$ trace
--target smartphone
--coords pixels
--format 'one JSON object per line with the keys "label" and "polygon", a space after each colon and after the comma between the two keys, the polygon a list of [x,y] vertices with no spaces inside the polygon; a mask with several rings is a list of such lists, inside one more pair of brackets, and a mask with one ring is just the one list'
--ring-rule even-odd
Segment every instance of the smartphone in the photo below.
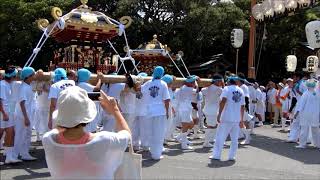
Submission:
{"label": "smartphone", "polygon": [[88,96],[91,100],[95,101],[99,101],[100,93],[101,92],[88,92]]}

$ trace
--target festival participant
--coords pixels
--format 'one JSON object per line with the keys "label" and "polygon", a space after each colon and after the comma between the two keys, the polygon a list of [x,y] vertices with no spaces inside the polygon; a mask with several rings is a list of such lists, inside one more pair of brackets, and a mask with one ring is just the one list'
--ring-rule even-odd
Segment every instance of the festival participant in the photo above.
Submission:
{"label": "festival participant", "polygon": [[309,130],[311,127],[312,136],[314,145],[319,148],[320,148],[320,127],[319,129],[320,124],[319,120],[320,114],[320,95],[315,89],[317,84],[316,80],[312,79],[310,79],[306,81],[306,87],[309,89],[305,92],[304,92],[300,99],[296,109],[295,117],[296,119],[299,115],[299,121],[301,129],[300,130],[299,140],[299,144],[296,148],[306,148],[307,141],[308,139]]}
{"label": "festival participant", "polygon": [[153,79],[148,81],[141,86],[141,91],[143,96],[145,96],[145,106],[148,110],[148,117],[151,124],[151,130],[150,149],[151,157],[155,160],[159,160],[163,158],[162,154],[164,138],[165,138],[166,122],[169,117],[169,109],[170,97],[167,85],[164,81],[161,80],[164,74],[164,68],[160,66],[156,66],[153,72]]}
{"label": "festival participant", "polygon": [[88,83],[91,77],[91,72],[88,70],[84,68],[77,70],[77,82],[79,83],[76,85],[83,89],[87,91],[88,92],[99,92],[101,88],[101,79],[103,78],[103,74],[99,73],[97,74],[97,78],[98,80],[95,86],[92,85]]}
{"label": "festival participant", "polygon": [[117,169],[122,162],[124,152],[128,145],[128,141],[130,140],[131,132],[120,111],[114,98],[108,96],[101,91],[100,103],[103,109],[114,116],[116,121],[116,133],[103,131],[96,133],[89,133],[84,130],[85,125],[93,121],[97,113],[95,103],[89,99],[86,91],[76,86],[74,86],[61,91],[57,101],[58,107],[54,114],[54,118],[58,126],[62,127],[65,131],[59,131],[55,129],[45,134],[43,138],[43,143],[46,157],[46,161],[51,175],[53,179],[113,179]]}
{"label": "festival participant", "polygon": [[[292,91],[296,99],[296,102],[298,103],[293,103],[291,108],[289,109],[294,110],[295,107],[297,107],[301,97],[304,91],[305,92],[306,90],[305,81],[306,80],[302,79],[302,74],[300,73],[296,73],[293,75],[293,79],[294,85],[292,89]],[[292,143],[298,142],[298,138],[300,133],[300,125],[299,120],[300,122],[300,117],[298,116],[295,118],[293,118],[292,122],[291,122],[289,135],[288,140],[287,142]],[[290,111],[294,113],[296,111]]]}
{"label": "festival participant", "polygon": [[262,121],[265,122],[265,118],[266,119],[265,117],[266,109],[267,103],[266,105],[267,101],[266,103],[267,96],[266,93],[266,88],[263,86],[261,86],[259,87],[262,93],[263,108]]}
{"label": "festival participant", "polygon": [[224,81],[222,76],[218,74],[217,74],[212,77],[212,84],[208,87],[204,88],[203,87],[201,91],[204,96],[205,102],[204,108],[203,110],[206,117],[207,127],[205,131],[205,138],[203,146],[204,148],[213,147],[213,145],[209,142],[213,142],[215,138],[215,133],[217,126],[217,120],[218,112],[219,108],[220,96],[222,92],[222,88]]}
{"label": "festival participant", "polygon": [[244,134],[245,138],[246,139],[241,142],[242,145],[246,145],[250,144],[251,138],[251,131],[252,127],[251,127],[253,123],[250,121],[253,121],[253,116],[252,116],[249,114],[250,110],[250,98],[249,89],[247,85],[245,83],[245,77],[243,73],[239,73],[238,75],[238,79],[237,83],[238,85],[242,90],[244,94],[245,104],[245,110],[243,120],[244,118],[244,127],[241,127],[241,134]]}
{"label": "festival participant", "polygon": [[285,87],[281,92],[280,94],[280,98],[282,105],[282,109],[281,128],[282,131],[286,131],[285,127],[286,123],[286,122],[289,118],[290,114],[290,112],[289,112],[293,96],[293,93],[291,92],[293,87],[293,79],[289,78],[288,78],[286,82],[287,85]]}
{"label": "festival participant", "polygon": [[16,134],[15,139],[15,150],[16,156],[21,155],[21,159],[28,161],[36,160],[36,158],[31,156],[29,152],[31,141],[32,129],[31,125],[31,121],[34,117],[34,112],[36,104],[36,94],[33,90],[31,84],[34,79],[35,71],[32,67],[24,67],[21,72],[21,80],[23,81],[20,87],[17,107],[15,111],[16,122],[15,129]]}
{"label": "festival participant", "polygon": [[[80,69],[79,69],[77,73],[78,81],[77,86],[87,91],[88,92],[99,92],[101,88],[101,80],[103,77],[104,76],[100,73],[98,73],[97,78],[98,80],[95,86],[92,85],[88,83],[91,77],[91,72],[88,70],[84,68]],[[101,116],[100,109],[101,109],[98,101],[96,101],[97,113],[98,111],[96,118],[88,124],[85,128],[86,131],[91,132],[95,132],[97,129],[98,124],[101,120],[100,121]]]}
{"label": "festival participant", "polygon": [[166,129],[165,140],[166,142],[170,141],[174,141],[173,136],[174,131],[176,127],[176,123],[174,118],[175,114],[175,110],[173,106],[173,103],[174,93],[172,89],[172,84],[174,80],[174,77],[170,75],[166,74],[160,79],[167,83],[168,88],[170,97],[169,112],[169,117],[167,121],[166,122]]}
{"label": "festival participant", "polygon": [[[120,100],[120,95],[122,91],[126,88],[126,83],[112,83],[114,84],[107,83],[103,83],[102,87],[101,85],[101,90],[107,94],[108,94],[108,96],[115,98],[118,104],[119,109],[120,108],[119,104]],[[114,131],[115,127],[115,121],[113,116],[104,111],[102,111],[102,123],[103,127],[102,130],[105,131]],[[108,75],[118,75],[115,73],[111,73]]]}
{"label": "festival participant", "polygon": [[128,124],[130,128],[131,129],[135,128],[134,127],[136,103],[136,92],[129,88],[125,88],[120,94],[120,103],[119,103],[122,113]]}
{"label": "festival participant", "polygon": [[176,95],[177,101],[179,104],[179,108],[177,109],[182,126],[181,133],[177,136],[177,140],[182,143],[181,144],[181,148],[186,150],[190,150],[194,149],[192,147],[187,144],[191,144],[190,143],[187,138],[188,132],[188,130],[190,130],[193,128],[194,124],[192,117],[192,112],[193,108],[192,104],[192,100],[196,97],[198,93],[196,89],[195,89],[197,85],[196,84],[197,76],[188,76],[185,82],[184,86],[181,87],[178,91]]}
{"label": "festival participant", "polygon": [[[49,81],[37,81],[35,87],[36,93],[37,91],[36,107],[34,120],[35,122],[34,126],[36,131],[37,139],[38,142],[41,141],[41,137],[44,133],[48,131],[48,118],[50,105],[50,101],[48,99],[48,95],[51,84],[51,82]],[[37,72],[37,76],[41,76],[43,75],[43,71],[42,70],[38,70]]]}
{"label": "festival participant", "polygon": [[262,126],[263,125],[263,121],[262,119],[264,112],[264,103],[263,94],[259,87],[259,84],[256,82],[254,85],[254,87],[256,91],[256,103],[255,112],[255,116],[258,118],[259,122],[258,126]]}
{"label": "festival participant", "polygon": [[48,98],[50,101],[49,117],[48,124],[48,128],[51,129],[55,126],[54,122],[52,120],[52,115],[53,111],[57,108],[56,103],[57,100],[60,92],[65,89],[72,86],[75,86],[75,81],[71,80],[68,80],[67,77],[66,71],[62,68],[57,68],[54,72],[54,84],[51,85],[49,92]]}
{"label": "festival participant", "polygon": [[[131,130],[132,132],[133,146],[135,150],[139,150],[141,149],[144,151],[149,151],[150,146],[151,128],[151,123],[147,116],[148,114],[146,106],[145,108],[146,102],[146,97],[142,95],[137,93],[136,96],[136,100],[135,117],[133,127]],[[140,78],[147,77],[147,73],[141,72],[137,75],[138,80]],[[141,80],[142,84],[143,80]]]}
{"label": "festival participant", "polygon": [[222,151],[226,138],[230,135],[231,140],[231,144],[229,152],[228,160],[234,161],[236,157],[236,152],[238,148],[238,139],[240,128],[241,125],[242,127],[245,108],[245,96],[242,89],[237,86],[238,77],[233,76],[228,78],[229,85],[223,89],[221,96],[221,101],[219,107],[219,113],[217,118],[217,122],[219,123],[216,135],[216,139],[213,150],[212,156],[208,157],[211,159],[220,160]]}
{"label": "festival participant", "polygon": [[201,139],[200,134],[199,136],[200,125],[199,120],[200,122],[199,110],[200,112],[199,105],[201,101],[202,103],[203,97],[203,96],[201,92],[200,91],[199,87],[196,84],[197,95],[193,97],[192,101],[191,103],[193,108],[192,111],[192,117],[194,125],[192,129],[193,131],[193,139]]}
{"label": "festival participant", "polygon": [[[7,164],[21,162],[21,160],[20,160],[15,157],[14,148],[15,131],[14,126],[15,126],[14,113],[15,102],[14,101],[13,102],[11,97],[13,96],[11,86],[11,84],[17,75],[18,71],[14,68],[9,67],[11,68],[9,68],[5,70],[4,79],[0,81],[0,111],[2,116],[0,116],[1,117],[0,122],[0,140],[5,132],[4,143],[5,154],[6,156],[5,163]],[[19,94],[14,94],[15,97]]]}
{"label": "festival participant", "polygon": [[271,81],[268,84],[269,88],[267,92],[268,109],[269,114],[269,118],[271,126],[276,126],[278,122],[276,121],[274,114],[276,106],[276,97],[275,99],[277,91],[275,88],[275,83]]}

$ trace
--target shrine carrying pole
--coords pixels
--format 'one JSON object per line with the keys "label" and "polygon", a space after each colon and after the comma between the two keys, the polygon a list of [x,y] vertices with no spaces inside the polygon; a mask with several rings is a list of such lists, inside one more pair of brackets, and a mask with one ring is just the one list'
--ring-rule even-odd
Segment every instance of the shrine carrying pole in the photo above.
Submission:
{"label": "shrine carrying pole", "polygon": [[[126,77],[121,75],[104,75],[102,79],[102,82],[105,83],[125,83],[126,81]],[[51,81],[52,77],[53,77],[53,73],[47,72],[43,72],[43,75],[37,75],[36,80],[39,81]],[[206,87],[211,85],[212,80],[210,79],[201,78],[198,82],[199,87]],[[186,79],[187,78],[181,78],[177,77],[173,82],[173,87],[181,87]],[[96,74],[92,74],[89,82],[93,84],[97,82],[97,76]],[[140,78],[139,76],[139,79],[141,79],[145,82],[152,79],[152,77],[148,76],[150,77],[146,77]],[[137,76],[132,76],[135,77]]]}

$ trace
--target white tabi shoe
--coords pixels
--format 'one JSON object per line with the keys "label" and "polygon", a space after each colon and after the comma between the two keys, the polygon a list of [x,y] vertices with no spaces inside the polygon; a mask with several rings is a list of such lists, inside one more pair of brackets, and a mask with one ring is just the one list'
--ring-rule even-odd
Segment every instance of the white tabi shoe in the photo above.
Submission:
{"label": "white tabi shoe", "polygon": [[14,157],[7,156],[5,160],[5,164],[13,164],[23,162],[21,160],[13,158]]}
{"label": "white tabi shoe", "polygon": [[188,145],[181,145],[182,150],[193,150],[193,147],[192,147]]}
{"label": "white tabi shoe", "polygon": [[38,159],[34,157],[29,154],[21,156],[21,159],[24,161],[33,161]]}
{"label": "white tabi shoe", "polygon": [[213,146],[213,144],[212,144],[208,142],[209,143],[204,143],[203,146],[203,148],[212,148]]}
{"label": "white tabi shoe", "polygon": [[250,138],[248,139],[246,139],[239,144],[243,145],[249,145],[250,143]]}
{"label": "white tabi shoe", "polygon": [[297,145],[299,146],[295,146],[295,148],[301,149],[305,149],[306,147],[307,146]]}

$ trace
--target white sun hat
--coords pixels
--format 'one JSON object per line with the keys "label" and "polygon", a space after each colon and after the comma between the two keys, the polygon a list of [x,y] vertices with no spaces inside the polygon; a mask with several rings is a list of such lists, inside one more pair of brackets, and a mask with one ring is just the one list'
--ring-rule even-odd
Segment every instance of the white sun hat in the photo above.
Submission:
{"label": "white sun hat", "polygon": [[83,123],[88,123],[92,121],[96,117],[97,113],[96,105],[95,104],[88,96],[87,92],[79,87],[77,86],[72,86],[74,87],[69,87],[64,90],[60,92],[57,102],[57,106],[58,108],[57,110],[53,112],[53,118],[56,123],[56,125],[68,128],[71,128]]}

